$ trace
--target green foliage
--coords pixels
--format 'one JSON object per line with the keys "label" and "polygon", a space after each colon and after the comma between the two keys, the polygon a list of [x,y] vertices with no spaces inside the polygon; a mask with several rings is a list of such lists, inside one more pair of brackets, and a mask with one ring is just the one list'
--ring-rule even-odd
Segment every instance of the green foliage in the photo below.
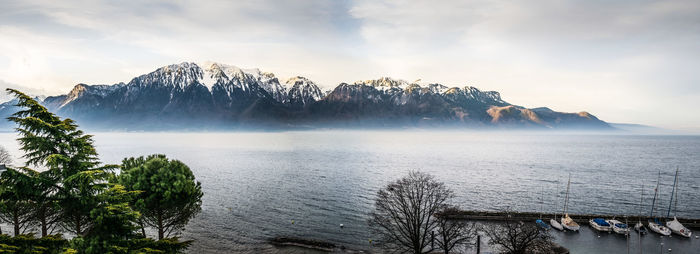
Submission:
{"label": "green foliage", "polygon": [[192,171],[183,163],[177,160],[168,160],[165,155],[152,155],[147,157],[129,158],[123,160],[122,172],[118,178],[118,182],[123,185],[130,191],[139,191],[138,201],[133,203],[135,207],[142,215],[142,221],[158,230],[159,240],[183,229],[189,220],[201,211],[202,193],[200,183],[196,181]]}
{"label": "green foliage", "polygon": [[[16,106],[23,108],[7,119],[17,124],[18,139],[28,165],[43,166],[49,169],[40,175],[41,184],[37,185],[38,192],[36,198],[39,202],[36,215],[42,226],[42,234],[46,234],[46,229],[50,228],[56,214],[61,214],[61,222],[65,229],[77,235],[83,235],[90,226],[91,222],[89,218],[91,208],[97,203],[95,195],[107,187],[100,183],[106,180],[104,173],[116,167],[110,165],[101,167],[93,143],[92,136],[83,133],[72,119],[62,119],[49,111],[35,100],[19,91],[12,89],[6,90],[18,99]],[[55,200],[60,200],[60,210],[53,210],[56,206]]]}
{"label": "green foliage", "polygon": [[21,254],[28,253],[37,254],[35,253],[44,254],[59,254],[67,245],[69,241],[65,239],[60,235],[50,235],[40,238],[35,238],[34,235],[29,234],[27,235],[20,235],[13,237],[6,235],[0,235],[0,253],[16,253]]}
{"label": "green foliage", "polygon": [[5,244],[0,243],[0,253],[17,253],[20,249],[19,247],[11,245]]}
{"label": "green foliage", "polygon": [[132,209],[129,204],[133,197],[137,193],[126,191],[122,185],[114,184],[107,191],[98,195],[100,202],[90,213],[94,225],[86,235],[86,240],[90,241],[86,249],[85,253],[127,253],[129,249],[129,239],[136,237],[134,232],[137,228],[134,222],[139,218],[140,214]]}
{"label": "green foliage", "polygon": [[75,249],[69,248],[65,250],[62,254],[78,254],[78,251]]}
{"label": "green foliage", "polygon": [[[181,242],[176,238],[163,238],[163,235],[181,230],[189,220],[201,210],[201,186],[187,166],[178,161],[170,161],[163,155],[125,159],[123,164],[126,169],[119,177],[112,172],[119,166],[113,165],[100,166],[91,135],[84,134],[72,119],[61,119],[30,97],[16,90],[6,89],[19,100],[16,106],[23,108],[7,119],[17,124],[18,139],[27,165],[41,166],[48,169],[40,172],[27,168],[9,169],[0,176],[0,219],[15,225],[15,238],[0,234],[0,253],[103,253],[183,253],[192,241]],[[145,222],[159,229],[159,241],[138,237],[135,233],[138,224]],[[70,242],[59,236],[48,235],[59,222],[67,231],[77,235]],[[41,227],[42,238],[37,239],[30,235],[20,235],[27,229],[35,224]],[[147,215],[142,217],[140,211]]]}
{"label": "green foliage", "polygon": [[170,254],[185,253],[185,250],[191,245],[192,241],[181,241],[177,238],[165,238],[157,241],[150,238],[137,238],[118,242],[117,244],[113,243],[106,243],[87,239],[80,237],[76,237],[70,241],[69,247],[64,253],[72,253],[76,254],[89,253],[111,253],[115,254],[122,253],[134,254],[149,253],[165,253]]}
{"label": "green foliage", "polygon": [[15,236],[22,234],[31,225],[32,219],[32,214],[34,206],[31,194],[33,192],[34,184],[31,177],[21,172],[14,169],[8,169],[0,175],[0,206],[0,220],[13,225]]}
{"label": "green foliage", "polygon": [[19,125],[16,129],[20,135],[19,142],[27,160],[27,165],[43,165],[53,171],[60,170],[60,174],[67,177],[79,171],[95,168],[99,164],[96,151],[93,145],[92,136],[84,134],[71,119],[61,119],[29,96],[13,89],[7,89],[8,93],[13,94],[18,100],[17,106],[23,109],[15,113],[7,119]]}
{"label": "green foliage", "polygon": [[12,157],[9,153],[4,147],[0,145],[0,165],[6,164],[7,165],[11,164],[13,161]]}
{"label": "green foliage", "polygon": [[65,188],[61,194],[61,198],[59,202],[64,214],[64,218],[63,222],[64,228],[77,235],[84,236],[90,229],[93,225],[93,221],[90,216],[92,210],[100,205],[100,195],[107,190],[109,184],[105,181],[111,173],[99,170],[93,170],[89,171],[82,171],[70,176],[64,180]]}
{"label": "green foliage", "polygon": [[132,246],[131,248],[135,250],[135,253],[174,253],[185,253],[185,250],[191,245],[192,241],[181,241],[177,238],[164,238],[160,240],[156,241],[150,238],[140,238],[142,239],[137,239],[132,242]]}
{"label": "green foliage", "polygon": [[61,220],[61,208],[58,201],[54,186],[55,182],[49,175],[50,171],[38,172],[24,167],[24,172],[31,177],[33,185],[33,190],[29,193],[34,204],[33,213],[32,215],[34,222],[33,224],[37,224],[40,228],[42,237],[53,233],[57,223]]}

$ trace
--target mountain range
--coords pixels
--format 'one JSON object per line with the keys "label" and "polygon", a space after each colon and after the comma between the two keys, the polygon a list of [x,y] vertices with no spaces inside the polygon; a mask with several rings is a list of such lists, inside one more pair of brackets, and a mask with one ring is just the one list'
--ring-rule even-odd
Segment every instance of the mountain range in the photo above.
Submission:
{"label": "mountain range", "polygon": [[[324,91],[313,81],[299,75],[281,82],[273,73],[263,72],[258,69],[242,69],[231,65],[209,62],[200,64],[187,62],[162,67],[152,72],[133,78],[130,82],[107,85],[94,85],[78,84],[67,94],[63,95],[37,98],[45,106],[60,116],[73,118],[86,127],[114,130],[214,129],[219,130],[249,128],[291,129],[332,127],[337,128],[399,128],[414,127],[491,128],[580,129],[614,129],[609,124],[586,112],[572,113],[558,112],[545,107],[528,108],[512,104],[503,100],[498,92],[480,90],[473,86],[451,87],[436,83],[410,82],[385,77],[379,79],[340,84],[330,91]],[[17,110],[13,101],[0,104],[0,117],[5,118]],[[4,121],[0,128],[4,129],[11,128],[10,124]]]}

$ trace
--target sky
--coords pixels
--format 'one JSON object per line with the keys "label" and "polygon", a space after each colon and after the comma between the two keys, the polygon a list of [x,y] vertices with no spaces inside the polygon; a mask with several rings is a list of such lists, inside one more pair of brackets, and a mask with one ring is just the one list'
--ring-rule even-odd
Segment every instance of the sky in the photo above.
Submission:
{"label": "sky", "polygon": [[328,90],[343,82],[390,77],[412,81],[436,82],[449,86],[474,86],[484,90],[498,90],[505,101],[527,107],[546,106],[558,111],[572,112],[587,111],[608,122],[644,124],[679,130],[700,130],[700,81],[700,0],[661,1],[536,0],[530,1],[403,1],[399,0],[335,1],[306,0],[293,1],[247,0],[235,1],[68,1],[0,0],[0,86],[18,88],[34,94],[53,95],[67,93],[76,83],[109,84],[124,82],[165,65],[189,61],[213,61],[275,73],[279,77],[306,76]]}

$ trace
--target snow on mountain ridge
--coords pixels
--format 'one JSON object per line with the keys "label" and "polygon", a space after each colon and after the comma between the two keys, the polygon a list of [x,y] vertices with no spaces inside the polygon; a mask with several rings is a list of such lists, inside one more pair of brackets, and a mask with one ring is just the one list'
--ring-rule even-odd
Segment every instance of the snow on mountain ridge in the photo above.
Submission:
{"label": "snow on mountain ridge", "polygon": [[382,77],[374,80],[370,80],[358,81],[354,82],[354,85],[364,85],[371,86],[380,91],[385,91],[395,89],[404,90],[410,85],[408,81],[393,79],[389,77]]}
{"label": "snow on mountain ridge", "polygon": [[[214,87],[218,86],[230,95],[236,87],[246,92],[259,97],[265,97],[264,90],[276,101],[284,104],[292,102],[304,105],[312,101],[318,101],[327,96],[313,81],[300,76],[292,77],[282,84],[273,73],[261,71],[257,68],[243,69],[236,66],[207,61],[198,63],[186,62],[161,67],[150,73],[135,77],[128,86],[144,86],[148,85],[167,86],[183,92],[188,85],[203,85],[208,91],[213,93]],[[484,102],[495,102],[499,104],[508,104],[500,98],[500,93],[493,91],[481,91],[475,87],[467,86],[462,88],[445,86],[437,83],[430,83],[419,80],[413,82],[387,77],[382,77],[374,80],[356,81],[347,88],[360,85],[369,86],[387,95],[395,96],[416,91],[421,94],[428,93],[443,95],[457,93],[460,97],[472,99]],[[77,86],[68,96],[62,105],[68,104],[82,94],[82,90],[87,88]],[[96,91],[106,91],[109,89],[92,89]]]}
{"label": "snow on mountain ridge", "polygon": [[156,84],[172,87],[183,90],[188,85],[198,83],[203,77],[203,73],[200,67],[193,63],[183,62],[184,63],[170,65],[159,68],[150,73],[139,76],[133,79],[128,84],[142,86]]}
{"label": "snow on mountain ridge", "polygon": [[[204,85],[211,91],[215,84],[232,84],[246,91],[250,90],[250,83],[255,83],[266,91],[278,102],[285,103],[293,99],[298,100],[289,96],[308,96],[312,99],[319,100],[325,97],[324,92],[317,93],[316,89],[304,90],[309,93],[304,93],[299,89],[292,91],[296,83],[301,80],[301,84],[312,85],[318,88],[316,84],[305,78],[299,76],[288,79],[285,83],[281,83],[273,73],[261,71],[257,68],[243,69],[236,66],[207,61],[208,62],[195,63],[185,62],[180,64],[165,66],[156,71],[164,71],[168,74],[172,73],[187,74],[187,70],[195,71],[194,74],[186,75],[179,83],[183,87],[194,81]],[[362,85],[370,86],[384,93],[393,94],[418,89],[422,92],[430,92],[442,95],[453,92],[458,92],[467,97],[478,100],[490,100],[500,103],[505,103],[500,97],[500,93],[493,91],[482,91],[472,86],[458,87],[450,87],[437,83],[431,83],[418,80],[413,82],[387,77],[382,77],[374,80],[362,80],[354,82],[351,86]],[[178,80],[169,75],[166,84],[174,83]]]}
{"label": "snow on mountain ridge", "polygon": [[265,72],[260,72],[257,78],[259,82],[261,87],[265,90],[277,101],[283,104],[288,98],[287,92],[288,88],[281,84],[280,84],[279,80],[273,73]]}
{"label": "snow on mountain ridge", "polygon": [[437,94],[443,95],[453,93],[460,93],[469,98],[477,100],[492,100],[499,103],[508,104],[502,100],[499,93],[495,91],[482,91],[475,87],[469,86],[461,87],[450,87],[437,83],[431,83],[419,80],[412,82],[408,82],[404,80],[397,79],[393,79],[389,77],[383,77],[373,80],[356,81],[351,85],[364,85],[371,86],[384,93],[394,94],[406,91],[409,92],[417,89],[423,93],[423,88],[427,88],[427,91]]}
{"label": "snow on mountain ridge", "polygon": [[233,78],[238,80],[232,82],[240,88],[246,91],[250,90],[247,80],[256,80],[257,85],[259,86],[269,93],[273,98],[279,102],[283,102],[286,98],[287,89],[283,86],[280,83],[273,73],[260,71],[258,68],[243,69],[236,66],[207,61],[207,62],[196,64],[203,68],[204,73],[203,78],[200,82],[204,85],[211,91],[214,85],[218,83],[223,84],[230,82]]}
{"label": "snow on mountain ridge", "polygon": [[321,100],[324,96],[324,95],[320,88],[312,81],[304,77],[298,76],[288,79],[285,84],[288,88],[288,93],[287,102],[294,104],[298,104],[305,105],[312,102]]}
{"label": "snow on mountain ridge", "polygon": [[[96,95],[101,97],[105,97],[110,93],[125,85],[121,83],[113,85],[88,85],[81,83],[75,86],[66,96],[65,100],[59,105],[59,108],[64,106],[86,94]],[[43,96],[45,97],[39,101],[42,101],[47,97]]]}

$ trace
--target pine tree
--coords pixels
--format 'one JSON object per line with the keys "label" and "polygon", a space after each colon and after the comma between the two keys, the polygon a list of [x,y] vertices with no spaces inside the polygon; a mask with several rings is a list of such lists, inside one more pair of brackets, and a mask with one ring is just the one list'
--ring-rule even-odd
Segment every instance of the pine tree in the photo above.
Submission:
{"label": "pine tree", "polygon": [[157,229],[159,240],[177,233],[197,214],[201,211],[202,193],[200,183],[196,181],[192,172],[188,166],[177,160],[169,160],[163,155],[152,155],[145,158],[141,157],[124,159],[122,165],[122,171],[117,181],[131,191],[138,191],[138,201],[134,204],[136,209],[142,214],[142,223]]}
{"label": "pine tree", "polygon": [[14,237],[25,233],[32,223],[32,213],[34,206],[31,196],[33,185],[31,177],[15,169],[8,169],[0,175],[0,220],[13,225],[14,233]]}
{"label": "pine tree", "polygon": [[[7,89],[8,93],[14,95],[17,99],[17,106],[23,109],[7,118],[18,125],[16,129],[20,136],[18,139],[27,165],[43,166],[48,169],[37,176],[40,180],[41,196],[37,198],[46,202],[38,204],[40,208],[36,219],[42,223],[42,235],[46,235],[52,219],[56,212],[60,212],[61,218],[60,222],[64,229],[79,236],[84,234],[91,227],[90,211],[98,202],[96,195],[105,190],[105,186],[97,183],[106,182],[106,178],[74,177],[83,172],[93,172],[98,171],[100,176],[105,172],[116,167],[111,165],[101,166],[93,143],[92,136],[83,133],[72,119],[63,119],[52,113],[38,102],[20,91],[12,89]],[[48,208],[53,207],[54,201],[58,201],[61,209],[55,211]],[[85,182],[87,178],[94,182]]]}

